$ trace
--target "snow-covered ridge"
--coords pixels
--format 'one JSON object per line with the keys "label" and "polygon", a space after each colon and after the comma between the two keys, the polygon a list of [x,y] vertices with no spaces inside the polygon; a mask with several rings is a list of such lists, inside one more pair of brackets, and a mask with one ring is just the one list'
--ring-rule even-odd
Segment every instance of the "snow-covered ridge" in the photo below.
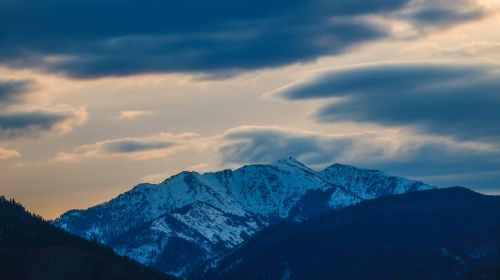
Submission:
{"label": "snow-covered ridge", "polygon": [[54,224],[74,234],[88,238],[95,238],[113,247],[119,254],[126,255],[140,262],[180,276],[185,276],[196,263],[218,255],[239,244],[254,233],[271,224],[284,220],[304,220],[328,210],[342,208],[365,200],[388,195],[433,188],[424,183],[387,175],[380,171],[360,169],[348,165],[335,164],[317,172],[292,157],[269,164],[246,165],[235,170],[226,170],[201,174],[196,172],[182,172],[169,178],[158,184],[141,184],[109,201],[85,210],[71,210],[55,220]]}

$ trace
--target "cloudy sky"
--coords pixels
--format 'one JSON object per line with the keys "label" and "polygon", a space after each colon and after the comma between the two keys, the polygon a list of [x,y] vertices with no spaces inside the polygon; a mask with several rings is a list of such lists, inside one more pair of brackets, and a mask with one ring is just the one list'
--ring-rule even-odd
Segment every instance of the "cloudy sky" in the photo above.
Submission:
{"label": "cloudy sky", "polygon": [[254,0],[250,1],[150,0],[62,1],[0,0],[0,193],[15,198],[46,218],[54,218],[69,209],[87,207],[107,200],[141,182],[157,182],[182,170],[205,171],[236,167],[248,163],[265,163],[292,156],[317,169],[336,162],[377,169],[441,186],[463,185],[485,193],[500,193],[500,27],[500,0],[325,0],[303,1]]}

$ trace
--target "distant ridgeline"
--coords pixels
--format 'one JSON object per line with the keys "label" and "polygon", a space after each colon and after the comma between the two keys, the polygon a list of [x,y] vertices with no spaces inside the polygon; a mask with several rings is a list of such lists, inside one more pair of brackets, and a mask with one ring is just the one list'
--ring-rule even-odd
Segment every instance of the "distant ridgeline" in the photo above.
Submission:
{"label": "distant ridgeline", "polygon": [[45,279],[49,280],[78,279],[86,280],[95,279],[127,279],[131,280],[148,279],[160,280],[175,279],[145,267],[131,260],[117,255],[110,249],[104,248],[94,241],[89,241],[70,234],[44,221],[39,217],[27,212],[24,207],[12,200],[8,200],[0,195],[0,279],[4,280]]}

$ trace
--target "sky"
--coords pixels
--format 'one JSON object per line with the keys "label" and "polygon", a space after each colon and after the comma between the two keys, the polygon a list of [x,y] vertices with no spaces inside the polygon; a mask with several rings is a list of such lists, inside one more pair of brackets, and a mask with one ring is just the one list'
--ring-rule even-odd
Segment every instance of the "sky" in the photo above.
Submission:
{"label": "sky", "polygon": [[500,194],[500,30],[500,0],[312,0],[170,1],[150,0],[62,1],[0,0],[0,193],[23,203],[30,210],[50,220],[70,209],[85,208],[108,200],[142,182],[159,182],[183,170],[206,172],[255,163],[267,163],[291,156],[318,170],[336,162],[375,169],[441,186],[465,186],[483,193]]}

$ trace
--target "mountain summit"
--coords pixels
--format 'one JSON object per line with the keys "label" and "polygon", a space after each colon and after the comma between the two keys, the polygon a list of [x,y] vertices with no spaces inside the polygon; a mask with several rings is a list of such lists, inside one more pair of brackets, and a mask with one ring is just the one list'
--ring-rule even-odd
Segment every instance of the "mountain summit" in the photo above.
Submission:
{"label": "mountain summit", "polygon": [[129,191],[105,203],[83,210],[71,210],[53,222],[56,226],[88,239],[96,239],[113,248],[119,254],[124,255],[165,272],[184,277],[199,263],[209,258],[221,255],[261,230],[282,221],[300,221],[308,219],[333,209],[338,209],[353,205],[365,200],[389,195],[430,189],[435,188],[420,182],[387,175],[380,171],[361,169],[345,165],[335,164],[319,172],[312,169],[295,159],[287,158],[271,164],[246,165],[235,170],[226,170],[201,174],[196,172],[182,172],[167,179],[159,184],[139,184]]}

